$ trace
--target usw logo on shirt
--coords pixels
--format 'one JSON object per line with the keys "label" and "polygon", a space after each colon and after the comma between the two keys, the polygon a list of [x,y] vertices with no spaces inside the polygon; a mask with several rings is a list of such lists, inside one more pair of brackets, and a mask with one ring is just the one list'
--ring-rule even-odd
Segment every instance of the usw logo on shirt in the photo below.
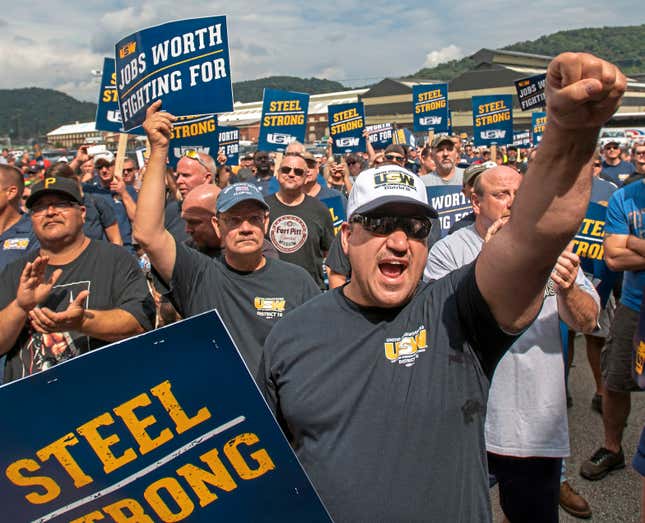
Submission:
{"label": "usw logo on shirt", "polygon": [[254,305],[258,316],[270,319],[281,318],[284,314],[286,306],[286,299],[282,297],[254,297]]}
{"label": "usw logo on shirt", "polygon": [[426,329],[423,325],[412,332],[405,333],[400,337],[386,339],[384,345],[386,358],[392,363],[396,363],[409,367],[413,365],[419,357],[419,354],[424,352],[427,348],[427,333]]}

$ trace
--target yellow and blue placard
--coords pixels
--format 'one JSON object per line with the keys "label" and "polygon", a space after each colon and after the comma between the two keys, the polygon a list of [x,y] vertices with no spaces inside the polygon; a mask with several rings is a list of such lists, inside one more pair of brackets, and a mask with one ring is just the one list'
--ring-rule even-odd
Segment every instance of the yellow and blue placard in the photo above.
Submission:
{"label": "yellow and blue placard", "polygon": [[304,143],[305,137],[309,98],[309,94],[265,88],[263,92],[263,105],[258,142],[258,150],[284,152],[289,143],[296,141]]}
{"label": "yellow and blue placard", "polygon": [[437,133],[442,133],[449,132],[448,93],[448,84],[444,83],[438,84],[416,85],[412,87],[413,99],[414,131],[426,131],[433,130]]}
{"label": "yellow and blue placard", "polygon": [[211,156],[216,159],[218,152],[218,136],[219,132],[216,115],[201,115],[203,116],[180,117],[173,125],[171,132],[171,137],[168,156],[168,162],[171,166],[176,167],[177,163],[187,150],[195,150],[203,152]]}
{"label": "yellow and blue placard", "polygon": [[514,82],[521,109],[526,111],[536,107],[542,107],[546,105],[545,91],[546,79],[546,74],[542,73],[534,76],[519,79]]}
{"label": "yellow and blue placard", "polygon": [[239,164],[239,128],[231,126],[219,126],[218,139],[219,146],[223,151],[227,158],[226,163],[231,166]]}
{"label": "yellow and blue placard", "polygon": [[218,314],[212,311],[175,324],[93,351],[34,375],[0,387],[0,397],[3,403],[0,490],[4,522],[170,521],[210,522],[215,521],[288,521],[327,522],[331,521],[245,366]]}
{"label": "yellow and blue placard", "polygon": [[333,105],[328,105],[328,118],[330,135],[333,140],[332,150],[333,154],[341,154],[355,152],[364,152],[366,148],[365,138],[363,136],[363,130],[365,126],[364,107],[362,102]]}
{"label": "yellow and blue placard", "polygon": [[226,16],[191,19],[171,22],[139,31],[123,39],[116,44],[116,78],[119,103],[124,130],[128,130],[144,123],[146,109],[157,100],[163,100],[162,108],[176,116],[185,116],[228,112],[233,110],[233,104]]}
{"label": "yellow and blue placard", "polygon": [[466,199],[461,190],[461,186],[430,186],[426,188],[428,203],[437,211],[441,229],[441,237],[446,236],[453,224],[472,212],[472,207],[470,202]]}
{"label": "yellow and blue placard", "polygon": [[547,119],[547,112],[533,112],[532,115],[531,131],[532,139],[532,145],[536,146],[540,143],[543,134]]}
{"label": "yellow and blue placard", "polygon": [[368,138],[372,146],[375,150],[384,149],[392,143],[394,129],[392,123],[368,125],[364,128],[368,131]]}
{"label": "yellow and blue placard", "polygon": [[[104,61],[95,121],[95,128],[100,131],[113,132],[125,132],[122,127],[121,115],[119,108],[116,83],[115,62],[114,58],[105,57]],[[127,132],[130,134],[144,134],[142,127],[136,127]]]}
{"label": "yellow and blue placard", "polygon": [[341,197],[337,196],[327,198],[321,198],[321,202],[326,205],[329,210],[331,217],[334,229],[334,235],[338,234],[339,231],[343,222],[346,221],[346,210],[343,204]]}
{"label": "yellow and blue placard", "polygon": [[512,143],[513,139],[512,95],[488,95],[486,96],[476,96],[472,97],[474,139],[474,146],[506,145]]}
{"label": "yellow and blue placard", "polygon": [[573,241],[574,245],[573,252],[579,256],[581,268],[593,283],[601,299],[601,303],[604,307],[612,291],[617,274],[609,269],[605,263],[603,242],[607,207],[598,203],[590,202],[585,216]]}

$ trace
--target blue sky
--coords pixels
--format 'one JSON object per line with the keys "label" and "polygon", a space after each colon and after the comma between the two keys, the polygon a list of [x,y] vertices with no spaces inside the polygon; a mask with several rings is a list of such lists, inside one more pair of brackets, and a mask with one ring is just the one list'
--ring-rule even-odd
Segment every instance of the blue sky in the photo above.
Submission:
{"label": "blue sky", "polygon": [[423,67],[468,55],[484,47],[496,48],[565,29],[642,24],[645,20],[641,0],[553,0],[518,3],[505,0],[474,1],[400,1],[382,0],[303,3],[290,0],[258,0],[234,2],[192,1],[175,2],[160,0],[133,3],[120,1],[72,0],[56,3],[35,0],[31,2],[12,2],[0,12],[0,88],[43,87],[58,89],[82,100],[96,101],[99,87],[90,72],[101,67],[104,56],[112,55],[115,42],[139,29],[176,19],[215,15],[228,15],[233,81],[248,80],[272,75],[313,76],[341,81],[346,85],[363,85],[385,78],[410,74]]}

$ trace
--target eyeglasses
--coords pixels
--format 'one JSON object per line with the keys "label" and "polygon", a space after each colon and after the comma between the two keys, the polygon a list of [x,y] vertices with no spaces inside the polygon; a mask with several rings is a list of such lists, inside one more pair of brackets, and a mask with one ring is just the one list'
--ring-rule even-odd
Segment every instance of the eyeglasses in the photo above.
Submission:
{"label": "eyeglasses", "polygon": [[617,145],[607,145],[606,144],[605,149],[612,149],[617,150],[621,148]]}
{"label": "eyeglasses", "polygon": [[593,165],[595,167],[600,167],[601,165],[601,163],[599,162],[594,162]]}
{"label": "eyeglasses", "polygon": [[188,149],[183,153],[182,157],[184,157],[189,158],[196,161],[200,164],[210,173],[210,169],[206,164],[201,158],[198,151],[194,149]]}
{"label": "eyeglasses", "polygon": [[645,150],[641,151],[636,151],[634,152],[634,156],[645,156]]}
{"label": "eyeglasses", "polygon": [[281,166],[280,168],[280,172],[285,175],[288,174],[293,171],[296,176],[300,177],[304,176],[305,172],[305,169],[287,166]]}
{"label": "eyeglasses", "polygon": [[220,218],[228,227],[233,228],[238,228],[246,221],[253,226],[263,228],[266,217],[266,215],[255,214],[248,216],[237,216],[233,215],[227,216],[221,216]]}
{"label": "eyeglasses", "polygon": [[30,215],[39,215],[44,213],[48,211],[50,207],[59,212],[64,212],[74,207],[79,206],[76,203],[68,200],[64,201],[52,202],[51,203],[34,205],[30,210]]}
{"label": "eyeglasses", "polygon": [[405,159],[403,156],[391,154],[387,154],[384,156],[386,160],[391,161],[399,162],[403,162]]}
{"label": "eyeglasses", "polygon": [[400,229],[409,237],[420,240],[427,238],[431,230],[432,224],[428,218],[422,217],[409,217],[389,216],[377,217],[355,214],[350,220],[351,223],[360,223],[364,229],[374,234],[381,235],[388,235],[396,230]]}
{"label": "eyeglasses", "polygon": [[346,162],[348,166],[353,165],[359,163],[355,160],[347,160]]}
{"label": "eyeglasses", "polygon": [[135,169],[133,168],[123,168],[122,171],[124,173],[134,172]]}

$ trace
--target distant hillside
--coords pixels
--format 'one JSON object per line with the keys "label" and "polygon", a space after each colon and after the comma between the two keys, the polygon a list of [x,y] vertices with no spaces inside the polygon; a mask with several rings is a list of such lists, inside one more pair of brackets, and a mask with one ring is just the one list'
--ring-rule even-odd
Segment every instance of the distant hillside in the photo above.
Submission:
{"label": "distant hillside", "polygon": [[287,76],[274,76],[255,80],[238,82],[233,84],[234,100],[241,102],[251,102],[261,100],[263,95],[263,88],[269,88],[315,94],[319,94],[346,90],[347,88],[338,82],[323,79],[313,78],[305,79]]}
{"label": "distant hillside", "polygon": [[59,91],[31,87],[33,88],[11,89],[13,90],[0,89],[0,135],[8,135],[15,141],[19,141],[29,138],[36,138],[43,135],[61,125],[78,121],[94,121],[96,110],[96,104],[88,102],[81,102]]}
{"label": "distant hillside", "polygon": [[[507,50],[553,56],[565,51],[582,52],[589,52],[615,63],[621,67],[625,73],[645,72],[645,25],[634,26],[591,28],[587,28],[557,32],[531,41],[519,42],[502,48]],[[423,68],[408,77],[435,79],[448,81],[472,67],[473,61],[469,58],[447,62],[432,68]]]}

